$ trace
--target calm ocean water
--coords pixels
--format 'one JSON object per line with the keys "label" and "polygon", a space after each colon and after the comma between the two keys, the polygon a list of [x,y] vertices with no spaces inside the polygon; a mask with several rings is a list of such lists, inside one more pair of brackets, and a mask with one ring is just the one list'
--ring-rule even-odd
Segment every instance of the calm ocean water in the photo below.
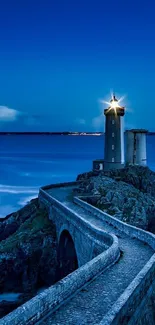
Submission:
{"label": "calm ocean water", "polygon": [[[37,196],[39,187],[48,184],[75,180],[77,175],[78,174],[92,169],[92,160],[98,158],[103,158],[104,146],[104,136],[42,136],[44,135],[22,136],[11,135],[9,136],[0,136],[0,218],[20,208],[28,202],[32,198]],[[155,159],[154,155],[155,141],[155,136],[147,136],[147,148],[148,166],[153,170],[155,170]]]}

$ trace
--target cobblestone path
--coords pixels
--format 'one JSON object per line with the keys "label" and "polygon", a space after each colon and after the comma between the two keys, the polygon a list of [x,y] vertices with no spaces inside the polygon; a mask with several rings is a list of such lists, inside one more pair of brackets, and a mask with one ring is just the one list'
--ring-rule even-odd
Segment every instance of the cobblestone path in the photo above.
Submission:
{"label": "cobblestone path", "polygon": [[96,218],[90,213],[86,211],[72,202],[70,196],[72,187],[69,188],[55,189],[48,190],[49,193],[85,218],[98,228],[110,233],[115,234],[119,240],[119,246],[123,253],[119,261],[101,274],[93,281],[80,291],[65,304],[60,307],[56,312],[50,315],[40,323],[43,325],[78,325],[89,324],[94,325],[100,322],[103,317],[139,272],[147,262],[154,252],[149,246],[136,239],[132,239],[105,222]]}

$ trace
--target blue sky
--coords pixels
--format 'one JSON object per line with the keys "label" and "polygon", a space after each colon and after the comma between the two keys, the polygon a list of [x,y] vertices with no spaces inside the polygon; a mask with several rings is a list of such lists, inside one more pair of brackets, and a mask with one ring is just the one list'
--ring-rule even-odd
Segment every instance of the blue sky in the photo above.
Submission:
{"label": "blue sky", "polygon": [[93,0],[88,1],[38,0],[4,0],[0,5],[0,131],[57,131],[61,130],[78,131],[95,131],[104,129],[104,120],[102,112],[105,107],[100,104],[100,99],[107,99],[113,89],[118,96],[127,95],[123,103],[129,109],[126,113],[125,120],[125,128],[136,127],[155,130],[154,122],[155,116],[155,102],[154,98],[155,86],[155,21],[154,17],[155,7],[155,1],[115,1]]}

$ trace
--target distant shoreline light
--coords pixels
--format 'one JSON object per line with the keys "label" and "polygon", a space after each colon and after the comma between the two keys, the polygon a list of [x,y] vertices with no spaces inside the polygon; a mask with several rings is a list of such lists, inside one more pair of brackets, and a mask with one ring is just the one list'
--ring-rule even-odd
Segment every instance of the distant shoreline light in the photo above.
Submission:
{"label": "distant shoreline light", "polygon": [[[8,135],[6,136],[13,135],[29,135],[27,136],[32,135],[56,135],[73,136],[100,136],[104,135],[105,132],[0,132],[0,136],[3,135]],[[155,135],[155,132],[150,132],[148,131],[147,135]],[[125,129],[124,133],[126,131]]]}
{"label": "distant shoreline light", "polygon": [[103,132],[0,132],[0,135],[75,135],[73,136],[82,135],[102,135],[105,133]]}

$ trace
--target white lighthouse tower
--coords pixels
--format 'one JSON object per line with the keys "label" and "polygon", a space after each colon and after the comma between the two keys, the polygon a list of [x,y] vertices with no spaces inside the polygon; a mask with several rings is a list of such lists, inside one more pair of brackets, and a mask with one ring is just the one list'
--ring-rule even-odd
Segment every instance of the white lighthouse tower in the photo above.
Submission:
{"label": "white lighthouse tower", "polygon": [[125,113],[125,108],[120,106],[118,101],[115,96],[114,94],[110,102],[110,107],[104,110],[105,118],[105,139],[104,160],[104,170],[117,169],[123,168],[124,166],[124,136],[123,117]]}

